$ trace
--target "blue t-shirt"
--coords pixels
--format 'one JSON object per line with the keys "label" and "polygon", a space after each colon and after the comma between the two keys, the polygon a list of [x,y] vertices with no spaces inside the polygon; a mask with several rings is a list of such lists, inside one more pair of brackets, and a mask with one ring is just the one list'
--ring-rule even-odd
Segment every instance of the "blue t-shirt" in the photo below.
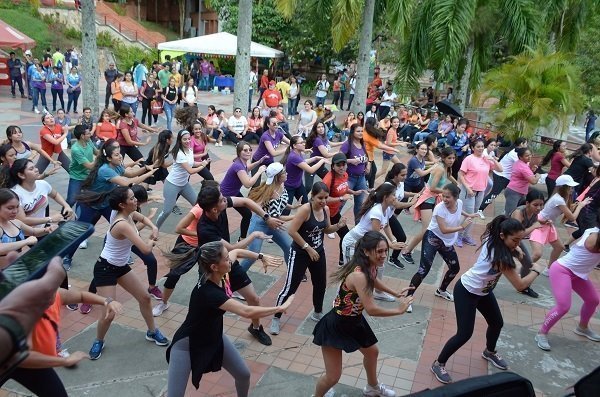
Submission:
{"label": "blue t-shirt", "polygon": [[408,187],[412,188],[421,187],[423,186],[423,177],[419,176],[415,171],[417,169],[423,170],[425,167],[425,160],[420,162],[416,156],[413,156],[409,161],[407,167],[407,177],[403,185],[408,188]]}
{"label": "blue t-shirt", "polygon": [[125,173],[125,168],[121,165],[114,168],[108,164],[103,164],[99,169],[96,178],[91,186],[91,190],[98,193],[106,192],[111,190],[118,186],[118,185],[112,182],[109,180],[117,176],[121,176]]}
{"label": "blue t-shirt", "polygon": [[[74,75],[70,73],[69,73],[66,78],[66,80],[71,86],[75,86],[80,83],[81,80],[81,76],[78,74]],[[80,91],[81,89],[81,87],[80,87],[75,90]]]}

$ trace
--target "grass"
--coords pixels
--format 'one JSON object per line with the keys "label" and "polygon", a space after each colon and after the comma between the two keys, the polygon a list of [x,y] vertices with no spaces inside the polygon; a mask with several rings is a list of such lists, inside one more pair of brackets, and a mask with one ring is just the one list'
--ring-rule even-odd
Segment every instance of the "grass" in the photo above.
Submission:
{"label": "grass", "polygon": [[143,21],[138,21],[140,24],[149,30],[154,31],[160,33],[164,35],[167,41],[172,41],[180,39],[178,33],[177,33],[170,29],[166,28],[162,25],[153,22],[147,21],[141,20]]}

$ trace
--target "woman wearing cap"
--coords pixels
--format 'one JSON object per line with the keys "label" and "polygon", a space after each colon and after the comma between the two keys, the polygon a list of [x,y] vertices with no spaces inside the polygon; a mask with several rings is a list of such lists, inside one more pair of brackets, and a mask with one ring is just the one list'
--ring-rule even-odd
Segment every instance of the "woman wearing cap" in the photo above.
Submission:
{"label": "woman wearing cap", "polygon": [[[248,198],[260,205],[263,210],[268,214],[270,218],[277,218],[286,222],[292,220],[293,216],[287,215],[283,215],[283,211],[291,206],[288,203],[288,194],[284,186],[287,174],[282,163],[272,163],[266,169],[267,180],[259,186],[252,189],[249,194]],[[292,240],[286,229],[276,229],[269,227],[263,218],[257,215],[252,214],[248,232],[260,231],[267,235],[271,235],[273,240],[282,250],[284,259],[287,263]],[[254,239],[250,244],[247,249],[253,252],[260,252],[263,241],[262,239]],[[245,259],[240,264],[247,271],[255,260]],[[220,190],[223,192],[222,185]]]}
{"label": "woman wearing cap", "polygon": [[171,152],[174,160],[173,165],[165,181],[163,192],[164,200],[164,204],[163,209],[157,218],[156,225],[159,229],[170,214],[176,204],[177,198],[181,195],[193,206],[196,202],[196,194],[189,181],[190,175],[197,173],[207,166],[208,161],[195,162],[191,145],[191,136],[188,130],[183,129],[178,132],[176,142]]}
{"label": "woman wearing cap", "polygon": [[[589,197],[578,203],[574,212],[571,212],[570,208],[572,200],[572,189],[579,184],[569,175],[561,175],[556,180],[556,186],[553,194],[548,200],[538,216],[538,220],[543,226],[532,231],[530,237],[530,243],[532,247],[532,252],[531,259],[534,263],[541,258],[542,254],[543,246],[549,243],[553,246],[548,263],[550,267],[558,258],[563,249],[562,243],[558,235],[554,222],[556,222],[562,213],[566,221],[575,221],[582,208],[592,201]],[[547,269],[543,273],[547,276]]]}
{"label": "woman wearing cap", "polygon": [[[262,157],[256,161],[250,161],[252,154],[252,149],[249,143],[241,141],[236,146],[236,157],[227,171],[220,185],[220,189],[223,195],[227,197],[243,197],[241,190],[242,186],[250,189],[256,182],[260,180],[261,176],[265,171],[266,167],[263,163],[266,157]],[[234,207],[237,212],[242,216],[240,227],[240,239],[246,238],[252,215],[252,213],[247,207]],[[256,170],[252,176],[249,175],[251,170]]]}

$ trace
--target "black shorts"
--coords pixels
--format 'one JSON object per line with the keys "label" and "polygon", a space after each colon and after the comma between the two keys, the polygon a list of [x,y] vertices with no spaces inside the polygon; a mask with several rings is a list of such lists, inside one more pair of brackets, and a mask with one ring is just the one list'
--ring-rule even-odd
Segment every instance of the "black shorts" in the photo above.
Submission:
{"label": "black shorts", "polygon": [[231,272],[230,270],[229,275],[230,285],[232,292],[237,291],[251,284],[252,282],[246,272],[237,260],[232,264]]}
{"label": "black shorts", "polygon": [[117,280],[132,270],[129,265],[121,266],[115,266],[111,264],[104,258],[100,257],[95,264],[94,269],[94,277],[95,283],[97,287],[109,286],[113,286],[117,285]]}
{"label": "black shorts", "polygon": [[434,203],[430,203],[424,202],[420,204],[419,207],[420,210],[433,210],[436,204]]}

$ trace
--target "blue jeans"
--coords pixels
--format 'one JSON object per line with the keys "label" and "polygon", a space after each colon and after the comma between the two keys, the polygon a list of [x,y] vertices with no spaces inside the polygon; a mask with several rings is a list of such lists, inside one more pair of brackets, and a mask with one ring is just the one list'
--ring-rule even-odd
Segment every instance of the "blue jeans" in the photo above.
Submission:
{"label": "blue jeans", "polygon": [[413,142],[413,144],[417,144],[416,143],[424,140],[430,133],[429,131],[426,131],[422,132],[417,132],[414,137]]}
{"label": "blue jeans", "polygon": [[171,130],[172,125],[173,113],[176,107],[176,104],[170,104],[165,101],[163,101],[163,108],[165,112],[165,115],[167,119],[167,130]]}
{"label": "blue jeans", "polygon": [[[292,240],[287,231],[288,230],[274,229],[270,228],[262,218],[255,214],[253,214],[249,225],[248,233],[251,233],[255,231],[261,231],[268,235],[272,235],[273,240],[281,249],[283,253],[283,257],[287,264],[290,249],[292,242]],[[263,239],[255,238],[246,249],[257,253],[261,250],[263,243]],[[247,258],[240,263],[242,267],[247,271],[255,261]]]}
{"label": "blue jeans", "polygon": [[[297,187],[285,187],[288,194],[288,204],[292,204],[295,198],[302,201],[300,202],[303,204],[308,202],[308,196],[304,185],[302,184]],[[288,207],[283,211],[283,215],[289,215],[291,211]]]}
{"label": "blue jeans", "polygon": [[[367,189],[367,183],[365,175],[349,174],[348,183],[348,188],[351,190],[356,191],[364,189]],[[353,211],[355,219],[355,223],[359,222],[358,221],[357,216],[364,200],[363,194],[359,195],[354,195],[354,204]]]}
{"label": "blue jeans", "polygon": [[321,104],[325,105],[326,97],[326,96],[324,97],[316,97],[315,100],[315,108],[318,107],[319,104]]}
{"label": "blue jeans", "polygon": [[80,90],[73,90],[72,92],[68,93],[68,100],[66,112],[68,113],[71,109],[71,105],[73,105],[73,111],[77,113],[77,109],[78,99],[81,92]]}
{"label": "blue jeans", "polygon": [[130,107],[130,109],[134,112],[134,116],[137,111],[138,105],[138,103],[140,102],[136,101],[132,103],[122,102],[121,106],[126,105]]}
{"label": "blue jeans", "polygon": [[298,97],[291,99],[291,97],[288,101],[288,114],[289,116],[293,116],[297,114],[296,109],[298,104],[299,98]]}
{"label": "blue jeans", "polygon": [[81,187],[84,181],[82,180],[76,180],[72,178],[69,179],[66,202],[72,207],[73,207],[76,202],[76,201],[75,197],[80,193],[81,189]]}
{"label": "blue jeans", "polygon": [[46,95],[46,89],[42,89],[34,87],[32,87],[33,107],[32,111],[33,110],[38,107],[40,96],[43,108],[47,108]]}
{"label": "blue jeans", "polygon": [[209,75],[202,75],[199,85],[199,89],[202,90],[203,86],[205,90],[208,90],[209,86]]}

